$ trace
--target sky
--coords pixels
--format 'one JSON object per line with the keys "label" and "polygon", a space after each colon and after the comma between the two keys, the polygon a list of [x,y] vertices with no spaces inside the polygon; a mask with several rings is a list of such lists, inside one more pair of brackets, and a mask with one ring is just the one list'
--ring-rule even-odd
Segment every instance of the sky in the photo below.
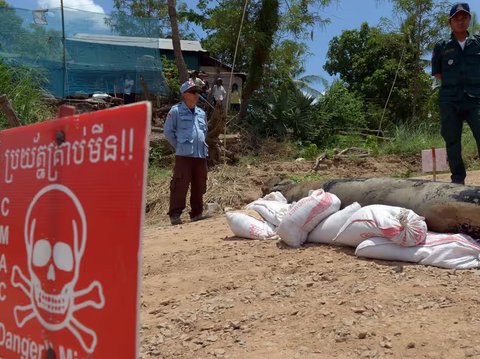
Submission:
{"label": "sky", "polygon": [[[319,75],[330,82],[334,79],[323,70],[330,40],[335,36],[340,36],[343,30],[352,29],[358,29],[363,22],[367,22],[372,26],[378,25],[381,17],[390,18],[395,23],[391,5],[388,1],[368,0],[341,0],[337,1],[333,0],[332,5],[321,11],[321,16],[330,19],[330,23],[323,28],[318,28],[314,29],[314,40],[308,42],[309,50],[311,54],[307,59],[305,65],[305,75]],[[64,7],[73,8],[100,13],[111,13],[113,6],[113,0],[63,0]],[[27,9],[51,8],[60,7],[60,0],[6,0],[11,6]],[[480,1],[470,1],[471,10],[480,15]],[[197,2],[194,0],[183,0],[190,6],[194,6]],[[201,37],[201,30],[198,32]]]}

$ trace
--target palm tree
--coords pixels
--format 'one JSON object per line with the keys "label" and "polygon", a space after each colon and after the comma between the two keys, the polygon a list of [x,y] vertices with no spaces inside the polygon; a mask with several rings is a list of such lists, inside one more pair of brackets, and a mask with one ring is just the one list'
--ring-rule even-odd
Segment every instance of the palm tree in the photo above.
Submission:
{"label": "palm tree", "polygon": [[316,98],[321,97],[322,93],[311,86],[318,83],[319,84],[326,88],[328,87],[328,81],[324,78],[318,75],[306,75],[301,77],[293,78],[292,81],[295,86],[305,94],[311,97]]}

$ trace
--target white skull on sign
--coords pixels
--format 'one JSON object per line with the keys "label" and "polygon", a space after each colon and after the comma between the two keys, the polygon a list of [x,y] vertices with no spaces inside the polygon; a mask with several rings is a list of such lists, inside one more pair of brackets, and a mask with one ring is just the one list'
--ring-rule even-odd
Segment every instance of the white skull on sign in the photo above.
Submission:
{"label": "white skull on sign", "polygon": [[26,242],[28,257],[28,265],[33,289],[34,305],[40,316],[45,322],[54,325],[60,325],[64,322],[72,308],[74,296],[74,288],[79,276],[79,266],[85,245],[86,235],[86,223],[82,208],[79,203],[75,203],[65,192],[58,190],[51,190],[38,197],[37,201],[33,203],[26,219]]}
{"label": "white skull on sign", "polygon": [[97,340],[96,333],[78,321],[74,315],[76,311],[90,306],[99,309],[104,307],[105,301],[101,284],[97,281],[93,281],[87,288],[75,290],[80,273],[80,267],[86,244],[87,234],[87,225],[86,218],[82,205],[74,193],[68,188],[59,184],[52,184],[45,187],[35,195],[28,209],[25,220],[24,233],[26,248],[28,269],[30,276],[30,280],[22,272],[19,266],[13,266],[11,282],[14,287],[19,288],[30,298],[30,304],[25,306],[16,306],[14,310],[15,320],[19,328],[23,327],[31,318],[36,317],[43,327],[53,331],[67,328],[78,340],[87,353],[93,353]]}

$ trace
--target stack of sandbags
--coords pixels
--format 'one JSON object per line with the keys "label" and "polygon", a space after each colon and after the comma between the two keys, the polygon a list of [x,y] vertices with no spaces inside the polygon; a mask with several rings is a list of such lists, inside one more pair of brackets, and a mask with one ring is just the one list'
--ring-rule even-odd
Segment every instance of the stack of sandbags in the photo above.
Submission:
{"label": "stack of sandbags", "polygon": [[339,198],[333,194],[326,192],[322,189],[314,190],[308,197],[303,198],[291,206],[286,215],[280,223],[277,229],[277,233],[282,240],[288,245],[294,247],[299,247],[304,244],[309,233],[324,219],[333,213],[337,212],[340,208],[341,202]]}
{"label": "stack of sandbags", "polygon": [[374,237],[379,237],[384,238],[400,246],[414,246],[423,243],[426,237],[427,231],[427,226],[424,218],[418,215],[411,210],[399,207],[382,205],[370,205],[362,208],[355,212],[340,229],[334,241],[347,246],[356,247],[365,240]]}
{"label": "stack of sandbags", "polygon": [[268,195],[260,199],[254,201],[248,204],[245,208],[249,210],[253,210],[259,213],[262,217],[264,219],[271,224],[276,227],[278,226],[287,213],[290,207],[290,205],[280,192],[276,192]]}
{"label": "stack of sandbags", "polygon": [[341,210],[332,214],[323,220],[308,234],[307,238],[307,242],[316,243],[320,243],[338,245],[341,243],[332,241],[336,237],[340,230],[350,217],[361,208],[360,203],[355,202]]}
{"label": "stack of sandbags", "polygon": [[225,214],[229,227],[236,236],[249,239],[277,239],[278,237],[275,232],[275,228],[261,217],[256,211],[250,210],[240,210],[238,211],[230,211]]}
{"label": "stack of sandbags", "polygon": [[250,239],[277,239],[278,237],[275,232],[276,227],[287,213],[290,206],[284,196],[279,192],[273,192],[247,205],[244,210],[234,211],[230,211],[225,214],[229,226],[234,234],[239,237]]}
{"label": "stack of sandbags", "polygon": [[449,234],[428,232],[425,241],[412,247],[402,247],[384,238],[371,238],[362,242],[356,249],[355,254],[360,257],[385,260],[411,262],[420,264],[446,268],[463,269],[478,268],[480,265],[480,247],[470,236],[463,234]]}

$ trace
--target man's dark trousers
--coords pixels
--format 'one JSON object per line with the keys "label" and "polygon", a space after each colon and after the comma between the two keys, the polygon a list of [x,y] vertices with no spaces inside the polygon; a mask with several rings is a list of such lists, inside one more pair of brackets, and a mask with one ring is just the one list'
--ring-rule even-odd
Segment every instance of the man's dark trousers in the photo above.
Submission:
{"label": "man's dark trousers", "polygon": [[480,98],[472,97],[465,93],[462,100],[440,99],[441,129],[441,134],[445,141],[449,166],[452,174],[451,179],[453,183],[464,183],[466,172],[464,163],[462,157],[462,148],[461,143],[463,123],[465,120],[470,127],[474,136],[480,156]]}
{"label": "man's dark trousers", "polygon": [[207,171],[207,162],[205,158],[200,158],[176,156],[175,161],[174,171],[170,185],[170,206],[168,215],[171,217],[179,217],[186,206],[186,198],[189,186],[191,184],[190,204],[191,208],[190,217],[191,218],[201,215],[203,210],[203,195],[206,191]]}

